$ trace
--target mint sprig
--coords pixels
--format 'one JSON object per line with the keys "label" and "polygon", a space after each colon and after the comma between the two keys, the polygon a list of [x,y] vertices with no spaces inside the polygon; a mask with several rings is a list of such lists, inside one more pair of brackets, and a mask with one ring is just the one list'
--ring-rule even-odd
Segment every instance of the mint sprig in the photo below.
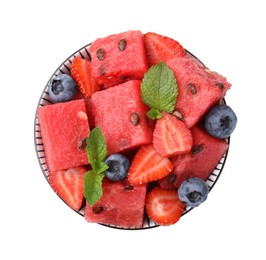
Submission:
{"label": "mint sprig", "polygon": [[103,163],[107,155],[106,141],[99,127],[95,127],[90,133],[86,141],[87,146],[86,147],[86,151],[88,159],[94,171],[98,172],[102,172],[106,170],[106,166],[108,167],[107,165]]}
{"label": "mint sprig", "polygon": [[84,177],[84,195],[89,205],[92,206],[101,198],[103,194],[102,187],[102,181],[105,175],[104,173],[98,173],[93,170],[91,170],[86,173]]}
{"label": "mint sprig", "polygon": [[164,111],[169,113],[173,113],[177,99],[178,93],[178,86],[173,72],[164,62],[160,62],[149,69],[147,73],[145,73],[144,77],[141,84],[141,97],[143,102],[152,109],[147,113],[147,116],[154,120],[154,119],[158,119],[162,117],[162,112]]}
{"label": "mint sprig", "polygon": [[90,133],[86,141],[87,146],[86,147],[86,151],[88,160],[93,168],[85,174],[84,179],[84,195],[89,205],[92,206],[101,198],[103,194],[102,187],[102,181],[105,175],[104,172],[109,168],[107,164],[104,163],[107,155],[107,151],[106,142],[104,137],[99,127],[95,127]]}

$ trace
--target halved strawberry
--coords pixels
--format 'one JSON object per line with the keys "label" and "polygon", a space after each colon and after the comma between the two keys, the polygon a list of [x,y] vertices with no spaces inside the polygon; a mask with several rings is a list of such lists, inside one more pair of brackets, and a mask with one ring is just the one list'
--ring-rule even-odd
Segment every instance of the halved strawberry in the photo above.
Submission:
{"label": "halved strawberry", "polygon": [[66,202],[69,206],[70,207],[75,210],[79,210],[82,204],[84,196],[83,194],[84,186],[84,175],[86,172],[86,168],[84,167],[78,167],[74,168],[71,168],[67,170],[63,170],[59,171],[51,172],[49,176],[49,182],[54,191],[55,191],[62,200]]}
{"label": "halved strawberry", "polygon": [[185,55],[185,50],[180,43],[168,37],[157,34],[152,32],[149,32],[144,35],[145,50],[146,48],[147,57],[149,66],[155,65],[156,64],[162,61],[166,62],[168,60],[173,59],[171,58],[181,57]]}
{"label": "halved strawberry", "polygon": [[192,136],[190,131],[184,123],[176,117],[165,112],[163,112],[162,118],[157,120],[153,134],[153,145],[156,150],[161,156],[170,157],[176,155],[180,155],[185,154],[190,152],[193,143]]}
{"label": "halved strawberry", "polygon": [[128,179],[132,185],[136,185],[150,182],[151,181],[159,180],[169,174],[173,169],[173,165],[171,161],[167,158],[163,157],[159,155],[151,144],[140,147],[133,160],[128,173]]}
{"label": "halved strawberry", "polygon": [[91,97],[91,95],[95,92],[99,90],[99,86],[96,80],[92,77],[91,72],[91,66],[90,61],[79,57],[78,57],[73,60],[71,67],[71,75],[78,85],[79,88],[82,93],[87,97]]}
{"label": "halved strawberry", "polygon": [[173,224],[177,222],[182,214],[184,209],[184,204],[179,200],[178,195],[176,190],[167,190],[160,187],[156,187],[147,194],[145,203],[147,215],[155,222],[160,225],[164,225],[165,226]]}

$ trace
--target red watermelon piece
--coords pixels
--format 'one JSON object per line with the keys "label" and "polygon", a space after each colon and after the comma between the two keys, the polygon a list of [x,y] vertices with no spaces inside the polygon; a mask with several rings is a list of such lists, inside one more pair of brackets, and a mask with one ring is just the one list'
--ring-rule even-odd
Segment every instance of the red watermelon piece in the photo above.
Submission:
{"label": "red watermelon piece", "polygon": [[93,129],[95,127],[94,120],[92,114],[92,109],[91,98],[87,98],[85,97],[84,99],[86,107],[87,115],[92,115],[88,117],[90,128],[91,129]]}
{"label": "red watermelon piece", "polygon": [[122,83],[130,79],[137,79],[141,80],[148,69],[148,67],[144,44],[143,34],[139,31],[130,31],[122,33],[116,34],[104,38],[100,38],[91,44],[90,50],[91,56],[91,68],[92,76],[97,80],[98,84],[102,85],[106,88]]}
{"label": "red watermelon piece", "polygon": [[178,85],[178,90],[179,92],[175,109],[180,112],[183,118],[183,122],[190,128],[195,125],[210,108],[212,106],[217,103],[220,99],[224,97],[226,91],[230,88],[231,84],[227,82],[226,78],[219,74],[213,71],[208,70],[198,61],[193,57],[188,54],[183,57],[179,57],[166,62],[166,63],[173,71],[175,75]]}
{"label": "red watermelon piece", "polygon": [[222,157],[228,149],[228,143],[224,140],[215,138],[211,136],[202,128],[198,126],[191,128],[193,140],[193,146],[189,154],[185,155],[178,156],[171,158],[172,163],[174,164],[174,168],[173,172],[164,178],[159,181],[161,187],[166,188],[178,188],[179,186],[185,179],[193,177],[198,177],[204,180],[206,180],[215,168]]}
{"label": "red watermelon piece", "polygon": [[88,137],[90,130],[85,104],[83,99],[39,107],[37,113],[40,125],[41,133],[46,157],[46,161],[49,171],[56,171],[75,167],[88,164],[88,161],[85,149],[82,149],[81,144],[84,139]]}
{"label": "red watermelon piece", "polygon": [[132,80],[110,88],[94,93],[91,98],[91,107],[95,125],[100,128],[105,138],[107,145],[107,149],[109,154],[117,153],[138,147],[152,142],[152,128],[149,124],[149,121],[146,116],[148,109],[149,108],[142,103],[140,95],[140,85],[141,81],[136,80]]}
{"label": "red watermelon piece", "polygon": [[138,228],[142,227],[144,215],[144,206],[146,194],[146,184],[141,185],[133,186],[126,180],[117,182],[112,182],[105,178],[102,185],[103,189],[103,195],[99,201],[95,203],[92,207],[87,203],[85,210],[85,219],[89,222],[94,222],[104,224],[113,225],[125,228],[134,227]]}

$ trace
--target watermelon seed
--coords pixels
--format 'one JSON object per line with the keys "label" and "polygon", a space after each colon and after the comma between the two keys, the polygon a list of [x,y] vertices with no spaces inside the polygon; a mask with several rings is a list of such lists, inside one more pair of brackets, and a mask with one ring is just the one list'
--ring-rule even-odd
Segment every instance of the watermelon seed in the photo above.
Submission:
{"label": "watermelon seed", "polygon": [[173,117],[174,116],[181,120],[185,117],[183,115],[181,112],[177,110],[176,109],[173,113]]}
{"label": "watermelon seed", "polygon": [[130,117],[130,120],[132,124],[136,126],[137,125],[139,124],[140,117],[138,113],[137,112],[133,112]]}
{"label": "watermelon seed", "polygon": [[176,179],[176,175],[174,173],[170,173],[172,174],[168,175],[167,180],[168,184],[173,184],[174,183]]}
{"label": "watermelon seed", "polygon": [[102,64],[99,68],[99,72],[100,76],[102,76],[106,73],[106,69],[105,65]]}
{"label": "watermelon seed", "polygon": [[126,41],[125,39],[121,39],[118,44],[118,47],[120,51],[124,51],[126,47],[127,42]]}
{"label": "watermelon seed", "polygon": [[133,190],[135,188],[131,185],[127,185],[129,186],[125,186],[125,190],[128,191]]}
{"label": "watermelon seed", "polygon": [[87,146],[86,142],[86,138],[81,139],[78,143],[78,149],[81,150],[85,150],[86,148],[86,144]]}
{"label": "watermelon seed", "polygon": [[77,114],[77,116],[80,118],[78,119],[84,120],[88,120],[87,114],[83,111],[79,111]]}
{"label": "watermelon seed", "polygon": [[103,206],[95,206],[91,208],[93,209],[92,210],[94,214],[99,214],[104,210]]}
{"label": "watermelon seed", "polygon": [[203,145],[199,144],[201,145],[194,146],[191,151],[192,156],[193,155],[196,155],[201,152],[203,151]]}
{"label": "watermelon seed", "polygon": [[104,61],[105,55],[105,51],[101,48],[99,48],[96,53],[98,60],[102,61],[103,59]]}
{"label": "watermelon seed", "polygon": [[131,77],[126,75],[122,75],[121,78],[122,80],[126,80],[131,78]]}
{"label": "watermelon seed", "polygon": [[224,84],[222,83],[216,83],[216,86],[222,90],[224,89]]}
{"label": "watermelon seed", "polygon": [[189,85],[188,83],[188,88],[194,96],[195,95],[197,94],[197,89],[195,85],[191,83]]}

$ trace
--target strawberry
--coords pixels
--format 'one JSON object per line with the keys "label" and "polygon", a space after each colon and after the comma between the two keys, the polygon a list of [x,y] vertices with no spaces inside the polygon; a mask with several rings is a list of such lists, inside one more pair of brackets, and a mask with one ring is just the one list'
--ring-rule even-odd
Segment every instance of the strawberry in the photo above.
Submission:
{"label": "strawberry", "polygon": [[181,57],[185,55],[185,50],[180,43],[168,37],[157,34],[152,32],[149,32],[144,35],[145,50],[146,48],[147,57],[149,65],[150,66],[154,65],[162,61],[166,62],[168,60],[173,59],[171,58]]}
{"label": "strawberry", "polygon": [[69,206],[70,207],[75,210],[79,210],[82,205],[83,200],[84,196],[83,194],[84,186],[84,175],[86,172],[86,168],[84,167],[78,167],[74,168],[71,168],[67,170],[63,170],[51,172],[49,176],[49,182],[54,191],[55,191],[62,200],[66,202]]}
{"label": "strawberry", "polygon": [[146,183],[160,179],[164,177],[170,173],[173,169],[173,165],[171,161],[167,158],[159,155],[151,144],[140,147],[137,152],[131,164],[128,174],[128,179],[132,185],[136,185]]}
{"label": "strawberry", "polygon": [[91,65],[90,61],[79,57],[78,57],[73,60],[71,67],[71,75],[78,85],[79,88],[82,93],[87,97],[91,97],[91,95],[95,92],[99,90],[99,86],[95,79],[92,77],[91,72]]}
{"label": "strawberry", "polygon": [[191,149],[193,141],[192,136],[190,131],[184,123],[176,117],[165,112],[163,112],[162,118],[157,120],[153,134],[153,145],[156,151],[162,156],[167,157],[171,157],[175,155],[180,155],[189,153]]}
{"label": "strawberry", "polygon": [[182,214],[184,209],[184,204],[179,200],[178,195],[176,190],[167,190],[160,187],[156,187],[153,189],[147,194],[145,203],[147,215],[148,215],[150,219],[151,219],[158,224],[161,225],[165,226],[173,224],[177,222]]}

